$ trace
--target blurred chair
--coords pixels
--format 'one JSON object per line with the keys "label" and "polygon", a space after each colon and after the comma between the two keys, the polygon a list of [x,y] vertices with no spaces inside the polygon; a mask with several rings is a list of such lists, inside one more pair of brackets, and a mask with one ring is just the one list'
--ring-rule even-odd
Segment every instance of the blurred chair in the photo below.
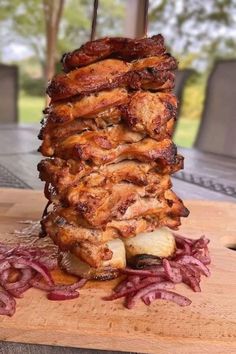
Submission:
{"label": "blurred chair", "polygon": [[16,123],[18,119],[18,109],[17,105],[18,95],[18,70],[17,66],[11,66],[0,64],[0,123]]}
{"label": "blurred chair", "polygon": [[184,89],[186,82],[190,76],[194,73],[194,70],[190,69],[182,69],[184,70],[179,70],[175,73],[176,75],[174,92],[177,97],[179,101],[178,115],[180,114],[181,106],[183,95]]}
{"label": "blurred chair", "polygon": [[208,80],[204,109],[202,118],[195,145],[196,148],[203,151],[219,154],[231,157],[236,157],[236,91],[235,87],[236,83],[236,60],[217,61]]}

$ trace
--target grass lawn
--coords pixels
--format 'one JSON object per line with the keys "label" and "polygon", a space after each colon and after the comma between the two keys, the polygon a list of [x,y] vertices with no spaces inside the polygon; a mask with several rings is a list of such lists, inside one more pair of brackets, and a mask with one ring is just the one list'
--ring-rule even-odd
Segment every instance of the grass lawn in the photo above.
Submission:
{"label": "grass lawn", "polygon": [[[44,97],[40,97],[28,96],[22,94],[20,95],[19,104],[20,118],[20,122],[25,123],[32,123],[39,122],[42,117],[42,110],[44,107],[45,101]],[[188,119],[180,116],[178,123],[176,132],[174,138],[175,144],[185,147],[190,147],[193,145],[199,123],[199,120],[195,119]]]}
{"label": "grass lawn", "polygon": [[174,137],[174,142],[178,145],[184,147],[192,147],[194,143],[195,139],[198,129],[200,121],[200,120],[193,119],[189,119],[182,117],[180,117],[177,126],[176,131]]}
{"label": "grass lawn", "polygon": [[41,120],[42,116],[42,109],[44,108],[45,102],[45,98],[43,97],[28,96],[21,94],[19,98],[19,108],[20,122],[23,123],[33,123],[38,122]]}

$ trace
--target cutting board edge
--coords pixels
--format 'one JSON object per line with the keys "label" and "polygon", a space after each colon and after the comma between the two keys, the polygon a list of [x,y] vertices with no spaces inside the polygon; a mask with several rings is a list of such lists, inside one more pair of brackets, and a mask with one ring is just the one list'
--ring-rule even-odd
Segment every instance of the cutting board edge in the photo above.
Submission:
{"label": "cutting board edge", "polygon": [[[4,330],[0,335],[0,341],[19,343],[43,345],[48,345],[75,348],[93,349],[102,350],[122,351],[143,353],[156,354],[158,349],[158,354],[165,354],[174,348],[175,354],[192,354],[207,353],[222,354],[225,349],[227,354],[232,354],[227,350],[235,349],[236,352],[236,341],[223,341],[201,340],[201,338],[192,338],[194,339],[184,338],[179,339],[168,337],[159,337],[154,341],[148,334],[145,341],[143,338],[139,339],[132,336],[131,341],[123,336],[115,336],[111,333],[106,333],[105,342],[101,339],[102,333],[97,332],[96,335],[92,334],[84,334],[79,333],[80,341],[73,339],[78,337],[78,331],[70,331],[70,336],[65,336],[65,332],[61,331],[54,331],[54,333],[50,333],[50,337],[44,335],[48,331],[35,329],[29,329],[22,332],[28,336],[26,337],[28,338],[22,337],[22,333],[18,333],[18,329],[12,338],[7,338],[7,332],[10,328],[3,328],[6,332],[6,337],[4,334]],[[41,338],[48,338],[45,340],[38,340],[37,337],[33,338],[37,330],[37,335]],[[122,341],[122,348],[119,346]],[[58,338],[63,338],[62,340],[58,340]],[[158,339],[158,345],[156,342]]]}

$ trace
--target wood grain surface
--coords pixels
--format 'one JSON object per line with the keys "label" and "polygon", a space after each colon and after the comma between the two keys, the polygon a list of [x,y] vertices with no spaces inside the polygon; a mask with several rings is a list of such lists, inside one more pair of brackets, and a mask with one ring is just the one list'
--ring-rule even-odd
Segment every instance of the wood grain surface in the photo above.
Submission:
{"label": "wood grain surface", "polygon": [[[115,282],[91,282],[82,289],[80,298],[64,302],[51,302],[47,300],[44,293],[35,289],[28,290],[23,299],[17,300],[17,312],[12,318],[0,317],[0,340],[16,342],[44,344],[99,349],[141,352],[148,353],[174,353],[178,354],[221,353],[231,354],[236,353],[236,252],[225,247],[236,245],[236,204],[219,202],[197,201],[185,201],[191,212],[188,220],[184,220],[180,232],[186,233],[192,237],[198,237],[204,233],[211,239],[210,248],[212,259],[211,269],[212,277],[202,280],[202,293],[195,293],[184,286],[178,285],[176,290],[192,299],[192,305],[183,309],[176,304],[163,301],[157,301],[149,307],[141,303],[133,310],[128,310],[123,307],[121,299],[114,302],[105,302],[101,300],[102,296],[108,293]],[[41,192],[34,191],[1,189],[0,194],[0,239],[6,239],[6,233],[20,227],[17,221],[27,219],[38,220],[45,202]]]}

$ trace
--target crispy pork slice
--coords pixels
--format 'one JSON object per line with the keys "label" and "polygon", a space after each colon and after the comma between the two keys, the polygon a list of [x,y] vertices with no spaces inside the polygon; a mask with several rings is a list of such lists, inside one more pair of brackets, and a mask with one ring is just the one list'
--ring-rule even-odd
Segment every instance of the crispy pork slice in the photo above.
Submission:
{"label": "crispy pork slice", "polygon": [[121,38],[108,38],[108,37],[88,42],[81,46],[80,48],[68,53],[64,54],[62,58],[63,69],[67,72],[76,68],[84,66],[101,60],[109,57],[118,58],[129,61],[146,57],[159,55],[165,53],[164,40],[162,35],[158,34],[150,38],[137,39]]}
{"label": "crispy pork slice", "polygon": [[64,194],[66,189],[77,185],[82,182],[90,187],[103,186],[107,183],[112,183],[114,184],[124,182],[129,182],[139,186],[144,186],[148,187],[148,185],[152,179],[152,175],[154,174],[155,178],[162,178],[162,176],[176,172],[183,167],[183,160],[182,156],[178,155],[176,157],[176,163],[172,165],[168,165],[151,163],[144,163],[137,161],[126,160],[115,164],[100,166],[90,166],[83,162],[79,163],[74,160],[63,160],[59,158],[47,159],[41,161],[38,165],[41,180],[46,182],[54,187],[59,194]]}
{"label": "crispy pork slice", "polygon": [[176,60],[168,54],[165,54],[161,56],[143,59],[139,62],[129,63],[115,59],[109,59],[89,65],[89,66],[77,69],[67,74],[59,74],[54,77],[48,87],[47,92],[53,101],[61,100],[67,98],[77,95],[85,94],[85,95],[103,90],[119,87],[141,88],[142,84],[146,85],[150,82],[154,81],[159,83],[159,87],[165,89],[165,85],[168,80],[166,73],[177,68]]}

